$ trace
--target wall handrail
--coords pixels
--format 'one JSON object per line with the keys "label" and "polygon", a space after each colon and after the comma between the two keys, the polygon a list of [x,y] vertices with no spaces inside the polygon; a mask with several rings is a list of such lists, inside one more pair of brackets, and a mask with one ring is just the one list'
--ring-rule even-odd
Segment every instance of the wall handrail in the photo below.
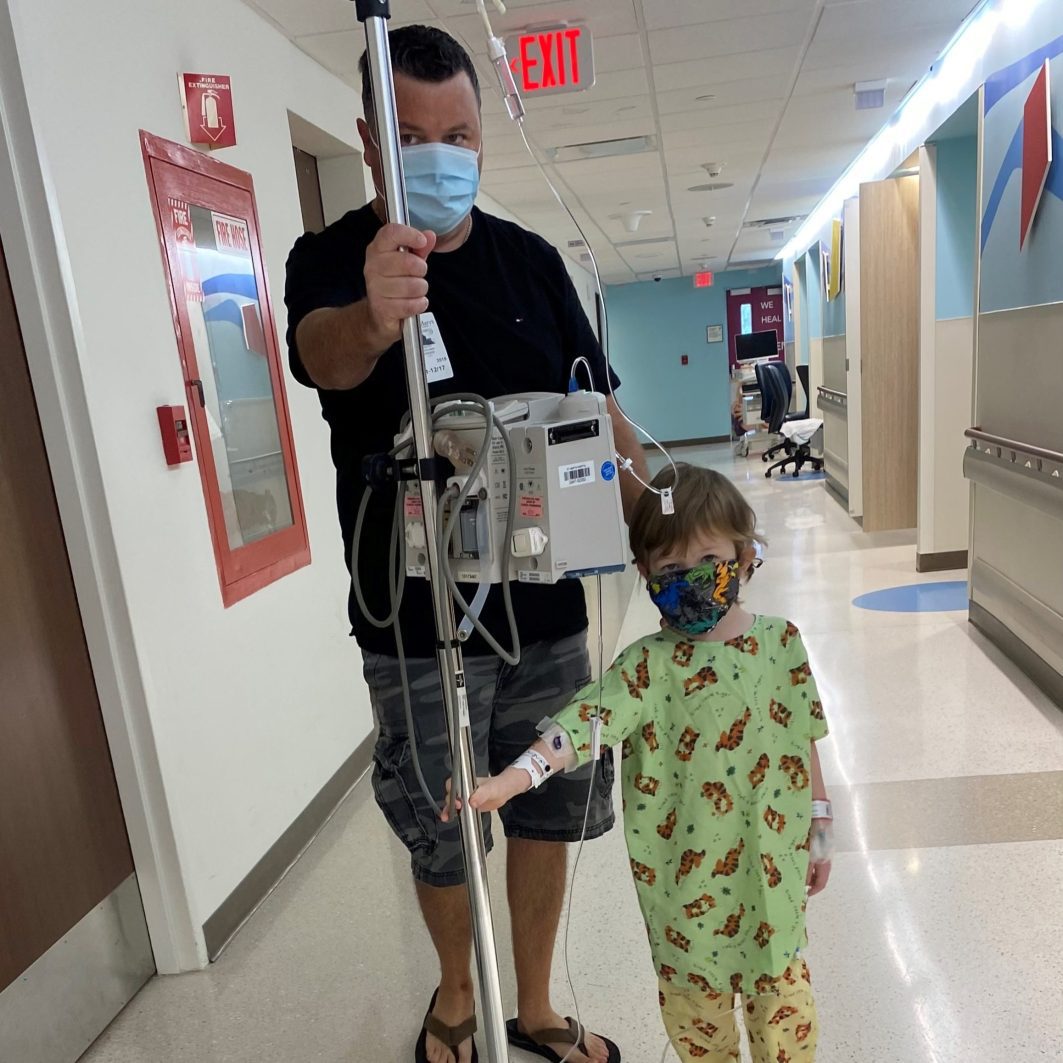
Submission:
{"label": "wall handrail", "polygon": [[980,442],[1049,462],[1063,464],[1063,453],[1058,452],[1026,443],[1013,440],[984,432],[981,428],[976,426],[965,430],[965,436],[976,442]]}
{"label": "wall handrail", "polygon": [[840,391],[821,385],[819,385],[817,389],[820,395],[838,400],[843,400],[847,401],[847,393]]}

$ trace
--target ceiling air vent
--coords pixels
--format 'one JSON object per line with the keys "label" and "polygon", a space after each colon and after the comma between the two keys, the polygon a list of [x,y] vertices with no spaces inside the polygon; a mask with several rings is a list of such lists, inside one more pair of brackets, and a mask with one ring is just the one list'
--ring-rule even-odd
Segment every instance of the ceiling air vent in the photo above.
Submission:
{"label": "ceiling air vent", "polygon": [[625,138],[560,146],[546,149],[545,154],[551,162],[560,163],[627,155],[657,151],[657,137],[652,134]]}
{"label": "ceiling air vent", "polygon": [[793,216],[791,217],[784,217],[770,218],[746,221],[742,227],[746,229],[784,229],[803,220],[803,216]]}
{"label": "ceiling air vent", "polygon": [[883,108],[885,104],[885,94],[887,87],[887,80],[856,83],[854,87],[855,107],[857,111]]}

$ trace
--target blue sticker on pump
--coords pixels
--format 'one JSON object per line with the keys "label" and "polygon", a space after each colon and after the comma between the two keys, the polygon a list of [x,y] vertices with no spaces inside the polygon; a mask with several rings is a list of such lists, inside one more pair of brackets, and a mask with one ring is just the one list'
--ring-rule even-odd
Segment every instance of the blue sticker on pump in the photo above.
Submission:
{"label": "blue sticker on pump", "polygon": [[616,476],[616,468],[613,462],[609,461],[605,461],[601,467],[601,473],[603,481],[610,481]]}

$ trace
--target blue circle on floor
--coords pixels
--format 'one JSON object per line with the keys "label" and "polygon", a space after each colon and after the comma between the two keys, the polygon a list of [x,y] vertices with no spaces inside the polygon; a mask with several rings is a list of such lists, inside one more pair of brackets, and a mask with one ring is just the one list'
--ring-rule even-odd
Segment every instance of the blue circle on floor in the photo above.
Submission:
{"label": "blue circle on floor", "polygon": [[884,589],[859,596],[853,600],[853,606],[866,610],[888,612],[931,612],[966,611],[969,604],[967,581],[948,581],[908,585]]}
{"label": "blue circle on floor", "polygon": [[[797,479],[797,482],[803,482],[826,479],[826,473],[821,470],[819,471],[802,471]],[[782,482],[789,481],[793,482],[794,478],[791,472],[773,472],[772,479]]]}

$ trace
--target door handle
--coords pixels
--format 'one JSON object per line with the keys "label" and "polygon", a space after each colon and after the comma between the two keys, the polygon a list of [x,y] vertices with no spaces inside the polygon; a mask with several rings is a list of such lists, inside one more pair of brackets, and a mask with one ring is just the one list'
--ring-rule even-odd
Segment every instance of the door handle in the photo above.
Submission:
{"label": "door handle", "polygon": [[201,379],[196,378],[188,381],[186,386],[195,387],[198,393],[199,401],[201,408],[205,408],[205,395]]}

